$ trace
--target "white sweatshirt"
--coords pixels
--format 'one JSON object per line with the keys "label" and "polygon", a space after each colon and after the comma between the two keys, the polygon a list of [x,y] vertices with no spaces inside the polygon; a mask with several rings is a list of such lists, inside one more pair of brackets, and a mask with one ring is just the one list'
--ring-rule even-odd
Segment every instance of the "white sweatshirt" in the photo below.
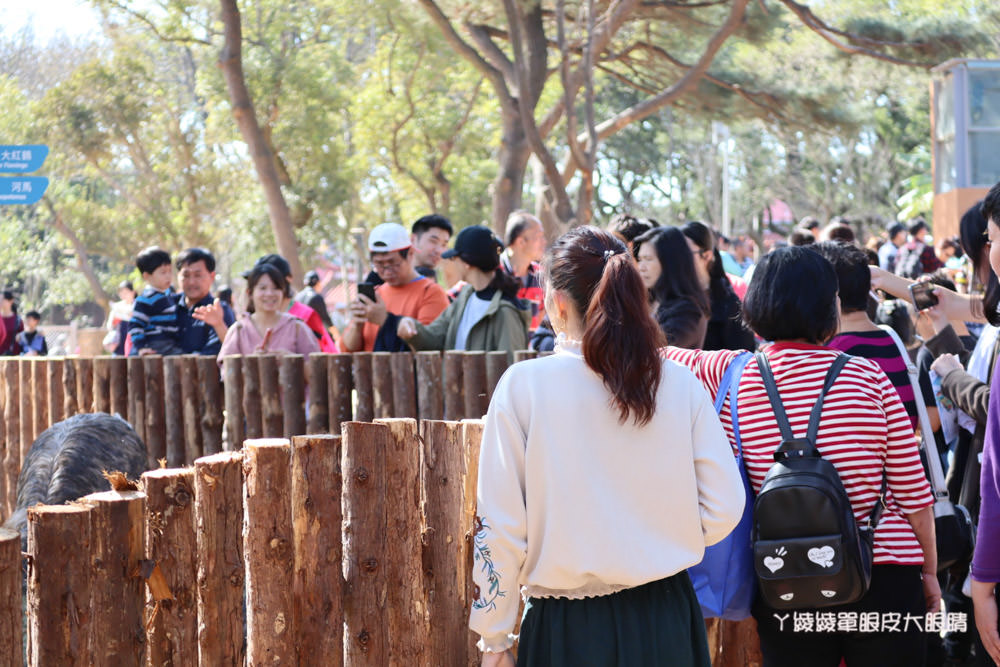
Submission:
{"label": "white sweatshirt", "polygon": [[723,539],[740,520],[745,495],[732,450],[704,387],[687,368],[665,360],[655,416],[643,427],[620,422],[603,382],[585,363],[578,347],[566,347],[551,356],[512,365],[500,380],[489,405],[480,457],[477,514],[481,523],[474,540],[473,576],[478,595],[472,606],[470,628],[481,635],[480,650],[501,651],[512,644],[521,586],[527,596],[577,598],[604,595],[670,576],[701,561],[705,547]]}

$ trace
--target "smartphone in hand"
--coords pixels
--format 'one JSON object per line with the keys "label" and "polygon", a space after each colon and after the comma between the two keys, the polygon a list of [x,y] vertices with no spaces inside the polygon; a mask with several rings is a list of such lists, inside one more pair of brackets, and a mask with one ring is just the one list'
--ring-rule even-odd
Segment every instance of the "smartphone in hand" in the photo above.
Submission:
{"label": "smartphone in hand", "polygon": [[935,285],[928,282],[920,282],[909,285],[912,300],[917,309],[922,311],[938,304],[938,298],[933,292]]}
{"label": "smartphone in hand", "polygon": [[375,289],[375,285],[368,282],[362,282],[357,284],[357,293],[364,296],[372,302],[376,302]]}

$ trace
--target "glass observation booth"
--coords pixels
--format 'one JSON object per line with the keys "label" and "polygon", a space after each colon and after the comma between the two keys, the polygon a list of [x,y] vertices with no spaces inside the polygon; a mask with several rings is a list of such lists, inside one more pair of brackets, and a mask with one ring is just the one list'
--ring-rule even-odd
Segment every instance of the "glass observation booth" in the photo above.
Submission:
{"label": "glass observation booth", "polygon": [[932,164],[934,190],[933,213],[934,237],[957,235],[959,219],[966,210],[985,195],[989,188],[1000,180],[1000,60],[952,59],[932,69],[931,100]]}

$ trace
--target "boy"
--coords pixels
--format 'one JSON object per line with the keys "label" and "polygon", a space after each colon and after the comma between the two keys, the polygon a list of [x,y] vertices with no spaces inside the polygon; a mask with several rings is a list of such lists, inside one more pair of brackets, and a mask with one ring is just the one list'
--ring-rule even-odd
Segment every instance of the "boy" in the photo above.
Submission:
{"label": "boy", "polygon": [[168,355],[182,353],[178,340],[179,331],[176,314],[176,303],[171,286],[172,278],[172,266],[170,254],[155,245],[140,252],[136,259],[136,264],[147,286],[135,300],[128,331],[132,342],[131,355],[157,354]]}
{"label": "boy", "polygon": [[43,333],[37,330],[41,317],[39,312],[33,310],[26,313],[24,320],[25,330],[17,335],[17,340],[21,349],[21,355],[26,356],[46,356],[48,351],[46,341]]}

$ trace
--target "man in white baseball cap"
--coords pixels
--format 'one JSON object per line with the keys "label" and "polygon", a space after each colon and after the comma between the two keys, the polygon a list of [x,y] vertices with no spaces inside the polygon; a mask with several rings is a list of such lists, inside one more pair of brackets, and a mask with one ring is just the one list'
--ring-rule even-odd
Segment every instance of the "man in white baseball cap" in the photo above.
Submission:
{"label": "man in white baseball cap", "polygon": [[374,288],[375,300],[370,299],[361,293],[351,305],[352,321],[343,334],[343,343],[347,351],[402,351],[408,349],[405,343],[395,335],[400,317],[412,317],[425,324],[430,324],[448,305],[447,295],[437,283],[417,273],[407,258],[411,247],[410,233],[398,223],[384,223],[375,227],[369,234],[368,244],[372,266],[383,283]]}

